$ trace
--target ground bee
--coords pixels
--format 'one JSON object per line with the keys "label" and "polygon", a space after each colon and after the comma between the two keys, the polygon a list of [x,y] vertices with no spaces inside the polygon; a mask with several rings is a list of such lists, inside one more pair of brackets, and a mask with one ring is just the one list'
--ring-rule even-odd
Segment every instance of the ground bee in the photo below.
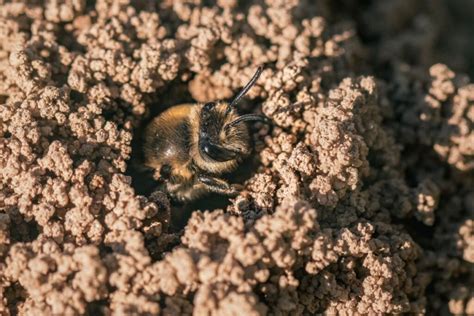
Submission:
{"label": "ground bee", "polygon": [[245,86],[229,103],[222,101],[204,103],[176,105],[168,109],[152,120],[145,130],[144,149],[145,165],[155,170],[154,178],[160,182],[163,189],[169,193],[177,201],[189,201],[197,198],[208,192],[213,192],[230,196],[236,196],[242,187],[236,184],[230,184],[219,176],[236,168],[243,158],[250,153],[250,137],[245,121],[267,121],[265,116],[253,114],[238,115],[236,104],[252,87],[258,79],[262,71],[260,66],[257,71],[249,82]]}

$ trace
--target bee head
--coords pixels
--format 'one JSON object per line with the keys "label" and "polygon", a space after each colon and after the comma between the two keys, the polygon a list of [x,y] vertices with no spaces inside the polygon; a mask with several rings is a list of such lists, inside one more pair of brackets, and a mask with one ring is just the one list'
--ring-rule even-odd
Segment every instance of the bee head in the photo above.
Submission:
{"label": "bee head", "polygon": [[247,85],[243,88],[231,102],[210,102],[203,105],[200,113],[199,146],[200,153],[209,160],[217,162],[225,162],[239,159],[241,157],[249,154],[249,137],[247,128],[245,124],[246,121],[267,121],[266,117],[254,114],[248,114],[239,116],[235,106],[238,102],[250,89],[256,82],[262,71],[262,67],[259,68]]}

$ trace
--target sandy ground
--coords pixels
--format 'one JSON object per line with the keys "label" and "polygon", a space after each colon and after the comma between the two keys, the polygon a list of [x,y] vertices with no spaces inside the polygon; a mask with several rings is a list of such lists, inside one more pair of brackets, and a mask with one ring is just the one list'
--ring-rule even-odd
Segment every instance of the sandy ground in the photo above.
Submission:
{"label": "sandy ground", "polygon": [[[473,6],[471,1],[392,0],[382,1],[329,0],[201,1],[57,0],[35,1],[0,0],[0,315],[104,314],[109,315],[282,315],[398,313],[474,314],[474,87],[468,75],[474,75]],[[249,79],[260,64],[266,67],[259,81],[241,104],[241,112],[263,113],[272,120],[272,127],[252,125],[255,152],[231,178],[246,187],[235,200],[212,196],[184,208],[170,203],[166,193],[155,190],[154,183],[132,168],[140,163],[140,134],[148,120],[170,106],[195,100],[200,102],[231,98]]]}

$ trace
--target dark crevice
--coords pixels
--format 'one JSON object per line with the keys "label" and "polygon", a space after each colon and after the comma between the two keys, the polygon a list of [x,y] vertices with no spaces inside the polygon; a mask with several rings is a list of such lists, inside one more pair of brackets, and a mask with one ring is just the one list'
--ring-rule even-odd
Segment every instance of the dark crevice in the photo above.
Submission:
{"label": "dark crevice", "polygon": [[399,219],[392,216],[392,221],[394,225],[401,225],[406,232],[410,235],[413,240],[425,250],[431,250],[435,251],[434,237],[435,231],[435,227],[426,225],[421,222],[413,217],[404,219]]}
{"label": "dark crevice", "polygon": [[93,316],[106,315],[110,313],[108,306],[110,306],[110,302],[106,299],[101,299],[103,300],[99,300],[93,301],[87,304],[85,315],[88,316]]}
{"label": "dark crevice", "polygon": [[12,220],[12,225],[10,225],[10,233],[11,239],[17,242],[23,242],[27,243],[36,240],[41,231],[41,229],[37,222],[33,218],[31,221],[27,222],[23,219],[22,215],[17,212],[19,211],[9,212],[10,219]]}
{"label": "dark crevice", "polygon": [[26,291],[20,283],[16,282],[5,288],[5,294],[4,294],[7,301],[7,307],[10,314],[11,315],[18,315],[19,313],[18,306],[25,301],[25,297],[27,297],[27,293]]}

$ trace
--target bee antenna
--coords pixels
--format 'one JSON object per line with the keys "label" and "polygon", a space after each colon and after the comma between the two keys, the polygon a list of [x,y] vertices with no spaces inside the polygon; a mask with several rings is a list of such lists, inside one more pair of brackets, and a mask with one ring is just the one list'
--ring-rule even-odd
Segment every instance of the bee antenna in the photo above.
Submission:
{"label": "bee antenna", "polygon": [[224,127],[226,130],[242,122],[249,121],[259,121],[267,123],[269,123],[269,119],[266,117],[262,115],[254,114],[247,114],[240,116],[233,121],[225,125],[225,127]]}
{"label": "bee antenna", "polygon": [[254,85],[263,71],[263,67],[259,66],[256,72],[251,79],[242,89],[234,98],[228,105],[228,111],[237,104],[240,100]]}

